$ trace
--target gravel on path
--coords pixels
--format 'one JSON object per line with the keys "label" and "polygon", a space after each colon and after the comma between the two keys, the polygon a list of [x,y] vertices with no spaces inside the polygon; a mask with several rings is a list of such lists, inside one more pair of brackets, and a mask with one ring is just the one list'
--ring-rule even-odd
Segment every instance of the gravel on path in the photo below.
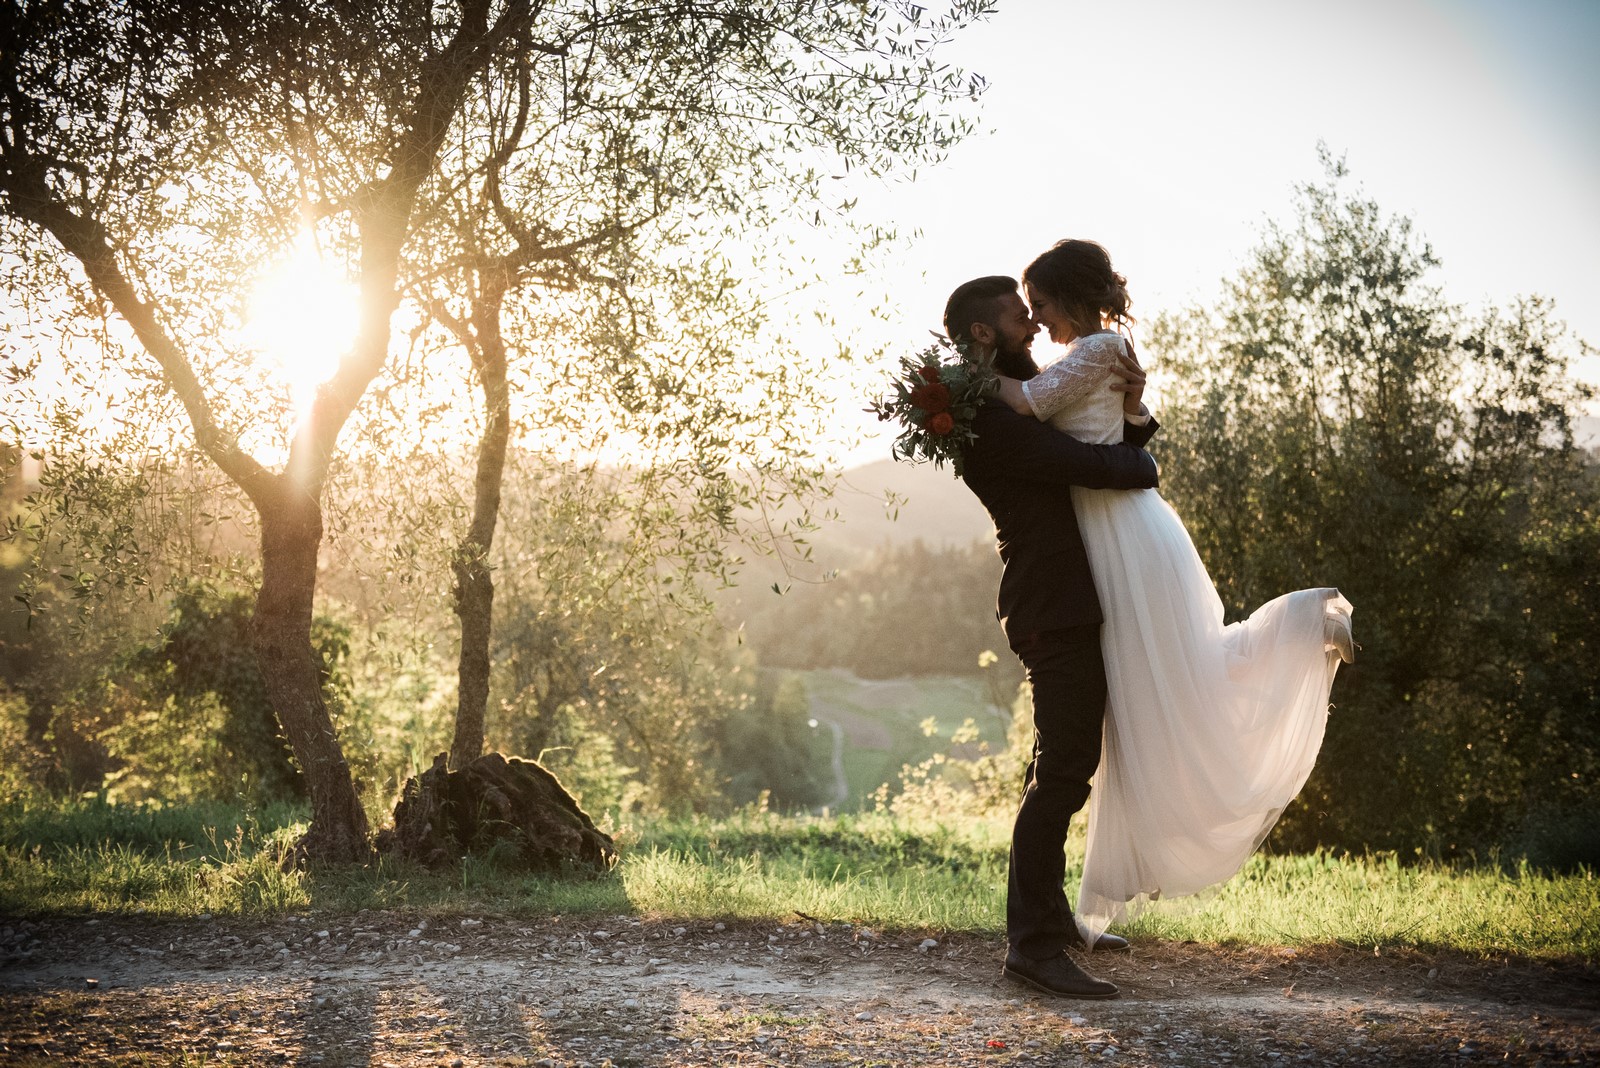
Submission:
{"label": "gravel on path", "polygon": [[655,921],[633,917],[529,919],[364,912],[264,920],[103,917],[25,921],[0,919],[0,1065],[96,1065],[569,1066],[948,1065],[1284,1066],[1289,1065],[1594,1065],[1600,1068],[1600,971],[1592,965],[1336,947],[1226,947],[1140,941],[1131,954],[1095,955],[1085,965],[1123,988],[1116,1001],[1080,1002],[1048,998],[999,978],[1002,948],[996,940],[929,932],[883,934],[850,924]]}

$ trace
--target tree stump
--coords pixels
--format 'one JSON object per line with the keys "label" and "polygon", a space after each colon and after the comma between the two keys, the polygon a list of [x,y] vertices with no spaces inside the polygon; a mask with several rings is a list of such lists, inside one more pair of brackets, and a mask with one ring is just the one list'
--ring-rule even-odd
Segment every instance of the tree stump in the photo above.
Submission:
{"label": "tree stump", "polygon": [[377,849],[435,868],[455,865],[468,855],[486,856],[513,870],[547,873],[574,869],[605,873],[615,864],[617,854],[612,838],[598,830],[553,774],[535,762],[489,752],[455,771],[447,770],[447,754],[439,754],[428,771],[407,781],[394,813],[394,826],[378,834]]}

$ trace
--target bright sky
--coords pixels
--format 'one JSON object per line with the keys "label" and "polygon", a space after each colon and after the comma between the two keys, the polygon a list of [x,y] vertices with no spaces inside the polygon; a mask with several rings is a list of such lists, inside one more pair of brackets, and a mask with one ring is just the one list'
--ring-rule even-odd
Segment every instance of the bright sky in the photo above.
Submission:
{"label": "bright sky", "polygon": [[[890,275],[901,319],[883,324],[917,346],[938,323],[948,291],[971,276],[1014,274],[1059,237],[1089,237],[1105,244],[1130,285],[1138,315],[1204,300],[1235,270],[1267,219],[1288,219],[1294,185],[1320,178],[1316,142],[1345,157],[1354,180],[1389,212],[1411,215],[1444,264],[1435,277],[1453,301],[1505,303],[1516,294],[1546,294],[1579,335],[1600,346],[1600,38],[1600,3],[1595,0],[1217,0],[1119,0],[1115,3],[1001,0],[999,14],[955,43],[946,57],[990,78],[980,120],[987,131],[958,146],[947,164],[862,205],[924,235]],[[885,457],[888,438],[878,437],[848,454],[851,463]],[[1600,385],[1600,358],[1590,357],[1579,372]]]}
{"label": "bright sky", "polygon": [[[1139,317],[1208,299],[1238,266],[1267,220],[1288,220],[1294,185],[1319,179],[1318,140],[1346,159],[1354,180],[1389,212],[1411,215],[1444,263],[1436,277],[1451,299],[1470,305],[1508,302],[1519,293],[1548,295],[1580,336],[1600,346],[1600,118],[1600,0],[1000,0],[998,14],[959,37],[940,58],[990,78],[978,118],[983,131],[957,146],[946,164],[888,189],[861,190],[859,213],[921,234],[885,273],[889,313],[878,314],[874,291],[857,300],[854,283],[805,297],[903,354],[923,347],[952,287],[979,274],[1012,274],[1060,237],[1086,237],[1103,242],[1128,280]],[[887,366],[838,385],[837,452],[847,465],[887,457],[890,437],[862,411],[870,394],[882,389]],[[304,396],[330,370],[331,353],[294,336],[262,343],[312,359],[284,367]],[[331,335],[297,290],[282,295],[298,312],[267,319]],[[1600,386],[1600,356],[1590,356],[1576,370]],[[313,273],[295,266],[284,279],[324,289]],[[1052,348],[1041,338],[1035,354],[1048,359]]]}

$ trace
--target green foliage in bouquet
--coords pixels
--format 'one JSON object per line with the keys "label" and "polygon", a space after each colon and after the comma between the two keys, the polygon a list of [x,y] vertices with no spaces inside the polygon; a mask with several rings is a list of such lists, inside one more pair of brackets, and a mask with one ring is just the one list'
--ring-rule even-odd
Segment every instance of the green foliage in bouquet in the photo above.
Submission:
{"label": "green foliage in bouquet", "polygon": [[937,343],[914,355],[901,358],[901,373],[891,381],[893,394],[874,401],[869,409],[882,421],[897,421],[902,428],[892,447],[893,458],[913,463],[929,461],[941,467],[949,463],[956,478],[963,474],[963,449],[977,438],[971,427],[980,405],[997,389],[997,376],[989,359],[977,356],[941,337]]}

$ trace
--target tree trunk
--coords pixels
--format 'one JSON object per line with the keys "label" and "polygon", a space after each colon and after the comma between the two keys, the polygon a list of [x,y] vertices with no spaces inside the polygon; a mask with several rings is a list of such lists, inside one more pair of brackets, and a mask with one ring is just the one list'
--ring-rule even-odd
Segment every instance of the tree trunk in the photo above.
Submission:
{"label": "tree trunk", "polygon": [[569,871],[604,873],[612,869],[618,857],[613,839],[599,830],[554,775],[535,762],[488,753],[469,762],[461,769],[447,771],[443,753],[428,771],[406,782],[391,827],[378,834],[377,849],[435,868],[457,865],[470,854],[490,860],[504,870],[554,873]]}
{"label": "tree trunk", "polygon": [[484,746],[486,709],[489,686],[489,647],[492,627],[493,581],[487,561],[487,549],[468,542],[459,547],[453,566],[456,578],[455,607],[461,626],[458,672],[458,707],[449,761],[450,768],[460,768],[481,754]]}
{"label": "tree trunk", "polygon": [[497,525],[510,425],[509,395],[506,378],[506,354],[499,328],[500,293],[494,292],[478,299],[473,314],[476,342],[472,352],[484,395],[485,427],[477,458],[473,517],[468,532],[454,555],[455,609],[462,625],[458,671],[458,709],[449,762],[451,768],[461,768],[482,754],[485,736],[485,717],[489,686],[494,584],[488,558]]}
{"label": "tree trunk", "polygon": [[312,825],[296,848],[308,861],[355,862],[369,856],[368,825],[324,699],[320,667],[311,640],[312,611],[322,524],[319,501],[285,478],[272,500],[261,507],[263,575],[255,615],[256,651],[265,687],[303,772],[313,806]]}

